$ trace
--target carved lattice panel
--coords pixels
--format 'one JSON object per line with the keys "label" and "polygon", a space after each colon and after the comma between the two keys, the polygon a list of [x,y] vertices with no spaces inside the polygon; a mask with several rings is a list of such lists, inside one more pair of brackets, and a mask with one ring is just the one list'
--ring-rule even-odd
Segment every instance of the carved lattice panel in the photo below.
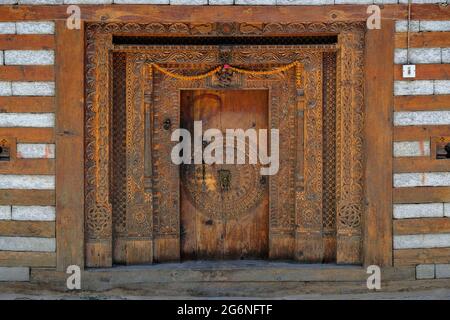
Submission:
{"label": "carved lattice panel", "polygon": [[112,206],[113,240],[113,260],[117,263],[125,263],[126,261],[124,254],[125,248],[123,242],[127,234],[126,223],[126,124],[126,64],[127,62],[125,53],[118,53],[113,55],[113,101],[112,120],[113,124],[112,129],[112,146],[113,144],[111,159],[112,163],[111,188],[112,193],[111,202]]}
{"label": "carved lattice panel", "polygon": [[336,166],[336,53],[324,53],[323,60],[323,115],[323,212],[324,262],[330,262],[336,261]]}

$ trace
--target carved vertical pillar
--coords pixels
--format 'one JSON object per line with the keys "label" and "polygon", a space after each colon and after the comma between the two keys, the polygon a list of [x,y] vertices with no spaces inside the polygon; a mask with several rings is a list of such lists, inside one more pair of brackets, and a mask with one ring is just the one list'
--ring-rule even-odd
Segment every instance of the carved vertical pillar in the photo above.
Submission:
{"label": "carved vertical pillar", "polygon": [[145,184],[145,170],[146,166],[144,162],[145,158],[146,142],[146,110],[149,106],[145,99],[145,82],[152,80],[148,78],[148,68],[146,68],[142,60],[140,62],[137,55],[127,54],[126,82],[127,86],[126,103],[126,119],[127,123],[126,138],[126,224],[128,237],[126,243],[126,264],[132,264],[147,263],[152,262],[153,254],[152,229],[151,198],[151,193],[147,192]]}
{"label": "carved vertical pillar", "polygon": [[364,32],[356,30],[352,32],[342,32],[338,38],[340,50],[338,64],[338,80],[341,90],[338,94],[337,105],[338,110],[336,126],[337,134],[337,147],[338,159],[336,167],[337,183],[337,263],[350,264],[361,264],[363,195],[363,169],[362,154],[363,143],[362,139],[363,121],[363,108],[364,104],[363,97],[363,42]]}
{"label": "carved vertical pillar", "polygon": [[88,29],[86,68],[86,142],[85,158],[86,176],[85,182],[86,194],[85,208],[86,244],[86,267],[106,267],[112,265],[112,212],[110,200],[110,179],[109,175],[110,155],[109,143],[110,119],[110,62],[111,34],[96,33],[97,25],[91,25]]}
{"label": "carved vertical pillar", "polygon": [[180,257],[180,175],[179,166],[174,164],[171,159],[171,153],[174,142],[171,141],[171,135],[174,129],[180,128],[180,97],[178,88],[182,87],[186,87],[190,84],[183,83],[154,70],[153,76],[155,80],[153,84],[153,123],[152,148],[153,156],[155,160],[153,166],[153,181],[152,190],[153,194],[154,236],[154,260],[159,262],[170,261],[178,261]]}
{"label": "carved vertical pillar", "polygon": [[[302,170],[298,177],[296,203],[296,235],[295,256],[296,260],[307,262],[321,262],[323,257],[322,222],[322,110],[322,93],[320,89],[322,85],[321,77],[322,73],[322,54],[316,54],[305,61],[305,76],[304,87],[305,99],[298,95],[299,103],[299,107],[305,109],[302,113],[299,109],[298,124],[298,131],[303,130],[298,136],[299,144],[303,144],[303,154],[297,159],[298,169]],[[304,184],[300,180],[303,175]],[[303,184],[303,191],[301,187]]]}

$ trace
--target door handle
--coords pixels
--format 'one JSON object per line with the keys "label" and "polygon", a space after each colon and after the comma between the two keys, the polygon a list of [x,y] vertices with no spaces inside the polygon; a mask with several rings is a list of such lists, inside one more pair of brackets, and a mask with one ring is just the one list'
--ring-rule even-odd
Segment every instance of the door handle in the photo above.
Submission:
{"label": "door handle", "polygon": [[171,121],[169,118],[167,119],[163,122],[163,127],[165,131],[166,129],[166,131],[170,129],[171,127]]}
{"label": "door handle", "polygon": [[219,177],[219,182],[222,192],[228,191],[230,189],[231,183],[231,171],[222,169],[218,171]]}

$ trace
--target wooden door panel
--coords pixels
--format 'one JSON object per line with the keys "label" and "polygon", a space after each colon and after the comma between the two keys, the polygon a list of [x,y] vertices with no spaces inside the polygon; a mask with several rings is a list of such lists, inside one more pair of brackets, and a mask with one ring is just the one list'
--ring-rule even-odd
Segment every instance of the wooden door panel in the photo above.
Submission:
{"label": "wooden door panel", "polygon": [[[227,259],[260,258],[267,257],[268,247],[268,194],[266,188],[253,181],[256,177],[253,172],[258,169],[252,165],[219,164],[205,165],[186,165],[181,170],[194,170],[195,178],[198,183],[202,183],[201,188],[208,188],[207,195],[198,190],[193,190],[192,181],[190,174],[182,174],[186,179],[182,180],[181,197],[182,259]],[[193,121],[202,121],[203,129],[217,128],[225,134],[226,129],[242,129],[246,130],[250,128],[260,129],[267,128],[267,109],[268,95],[266,90],[191,90],[182,92],[181,97],[182,121],[182,127],[192,131]],[[250,201],[254,199],[246,199],[245,188],[264,188],[264,194],[250,193],[249,196],[260,196],[259,202],[253,205],[231,201],[240,199]],[[231,190],[220,190],[217,172],[221,170],[231,173]],[[235,216],[235,211],[240,211]]]}

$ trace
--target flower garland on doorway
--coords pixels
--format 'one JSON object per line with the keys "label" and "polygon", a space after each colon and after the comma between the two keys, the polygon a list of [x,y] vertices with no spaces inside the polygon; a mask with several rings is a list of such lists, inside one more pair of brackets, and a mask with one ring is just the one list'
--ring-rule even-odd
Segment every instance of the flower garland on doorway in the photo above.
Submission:
{"label": "flower garland on doorway", "polygon": [[295,67],[296,71],[296,83],[299,88],[301,83],[301,77],[302,65],[298,60],[283,66],[277,67],[271,70],[252,70],[244,69],[232,66],[227,64],[220,66],[218,66],[207,72],[202,74],[188,76],[180,74],[174,73],[164,68],[157,64],[153,63],[150,65],[157,70],[171,77],[181,80],[187,81],[200,80],[211,76],[221,71],[230,71],[243,74],[250,75],[271,75],[283,72]]}

